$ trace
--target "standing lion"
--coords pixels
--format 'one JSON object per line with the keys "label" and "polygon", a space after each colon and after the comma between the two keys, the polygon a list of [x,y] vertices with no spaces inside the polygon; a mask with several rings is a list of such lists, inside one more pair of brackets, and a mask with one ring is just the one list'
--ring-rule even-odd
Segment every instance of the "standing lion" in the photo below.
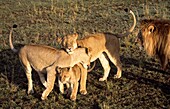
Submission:
{"label": "standing lion", "polygon": [[149,56],[153,56],[157,55],[160,60],[162,67],[163,70],[166,70],[169,62],[170,64],[170,20],[163,20],[145,19],[140,22],[140,28],[139,32],[137,36],[137,40],[140,44],[140,47],[144,47],[144,48]]}

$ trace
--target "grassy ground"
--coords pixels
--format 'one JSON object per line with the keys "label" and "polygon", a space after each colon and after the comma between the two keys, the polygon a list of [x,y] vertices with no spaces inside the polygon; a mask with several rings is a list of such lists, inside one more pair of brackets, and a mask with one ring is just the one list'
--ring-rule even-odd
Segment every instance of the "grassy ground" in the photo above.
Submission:
{"label": "grassy ground", "polygon": [[18,44],[28,44],[32,43],[37,44],[44,44],[56,47],[60,47],[55,41],[56,35],[63,37],[64,35],[71,34],[75,32],[79,33],[80,38],[89,33],[102,32],[109,32],[116,33],[125,32],[132,24],[133,19],[129,13],[124,12],[124,8],[129,8],[134,11],[138,21],[144,18],[159,18],[170,19],[170,2],[167,0],[148,0],[143,0],[139,1],[133,0],[62,0],[0,0],[0,108],[54,108],[58,109],[63,108],[72,108],[85,109],[91,108],[108,109],[113,108],[117,109],[130,108],[156,108],[160,109],[162,108],[166,109],[170,108],[170,82],[167,81],[170,76],[170,69],[164,72],[160,70],[161,67],[157,59],[148,57],[145,53],[140,51],[134,42],[135,38],[135,34],[138,29],[138,25],[133,33],[128,37],[120,39],[121,41],[121,59],[123,66],[123,76],[119,79],[114,79],[113,77],[116,71],[115,65],[111,64],[111,71],[107,81],[103,82],[99,82],[98,80],[103,74],[103,69],[98,61],[94,70],[88,74],[87,87],[88,95],[82,95],[78,93],[76,102],[71,101],[60,93],[56,81],[55,87],[48,97],[48,100],[42,101],[40,100],[41,94],[45,88],[42,85],[36,72],[33,72],[33,76],[35,93],[31,95],[26,95],[27,87],[27,80],[18,58],[17,54],[15,54],[9,49],[8,38],[10,28],[14,23],[18,25],[13,34],[15,47]]}

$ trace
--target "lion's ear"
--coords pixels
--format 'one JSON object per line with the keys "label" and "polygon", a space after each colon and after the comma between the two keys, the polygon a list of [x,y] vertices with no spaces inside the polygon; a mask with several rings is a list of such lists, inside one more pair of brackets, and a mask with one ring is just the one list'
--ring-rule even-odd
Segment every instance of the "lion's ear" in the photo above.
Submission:
{"label": "lion's ear", "polygon": [[149,34],[154,32],[155,28],[153,25],[151,25],[148,27],[149,33]]}
{"label": "lion's ear", "polygon": [[69,67],[69,71],[73,70],[72,69],[72,67]]}
{"label": "lion's ear", "polygon": [[61,44],[63,39],[62,37],[56,36],[56,42],[59,44]]}
{"label": "lion's ear", "polygon": [[74,33],[73,36],[77,39],[78,38],[78,34],[76,33]]}
{"label": "lion's ear", "polygon": [[57,67],[59,68],[55,68],[57,69],[57,73],[60,74],[61,72],[61,68]]}

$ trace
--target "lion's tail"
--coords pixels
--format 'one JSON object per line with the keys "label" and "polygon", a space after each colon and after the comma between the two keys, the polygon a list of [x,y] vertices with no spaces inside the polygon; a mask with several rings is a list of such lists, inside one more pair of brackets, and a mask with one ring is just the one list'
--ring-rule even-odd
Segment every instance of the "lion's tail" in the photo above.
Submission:
{"label": "lion's tail", "polygon": [[87,72],[91,72],[94,68],[96,64],[96,61],[94,61],[93,65],[89,70],[88,68]]}
{"label": "lion's tail", "polygon": [[[126,33],[122,34],[117,34],[116,37],[121,38],[127,36],[131,33],[132,33],[132,32],[134,29],[136,25],[136,18],[134,13],[132,13],[134,12],[130,10],[129,12],[132,14],[133,18],[133,25],[132,26]],[[128,11],[128,9],[125,9],[125,11]]]}
{"label": "lion's tail", "polygon": [[18,53],[18,50],[14,48],[12,41],[12,35],[13,29],[17,27],[18,26],[14,24],[10,31],[9,38],[9,44],[12,51],[16,53],[17,51]]}

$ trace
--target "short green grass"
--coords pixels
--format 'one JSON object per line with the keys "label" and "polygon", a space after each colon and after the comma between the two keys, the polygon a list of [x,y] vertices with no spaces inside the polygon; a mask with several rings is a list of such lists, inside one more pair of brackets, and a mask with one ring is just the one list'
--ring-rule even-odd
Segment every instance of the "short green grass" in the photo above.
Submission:
{"label": "short green grass", "polygon": [[133,10],[138,20],[145,18],[159,18],[170,19],[170,1],[163,1],[145,0],[141,1],[131,0],[0,0],[0,78],[0,108],[15,108],[19,109],[24,108],[50,108],[61,109],[59,108],[90,109],[109,109],[116,108],[114,109],[133,108],[159,108],[157,109],[166,108],[164,109],[170,108],[170,84],[167,79],[170,78],[170,71],[168,68],[167,72],[160,71],[161,67],[157,59],[148,57],[145,53],[140,51],[134,42],[135,38],[135,34],[138,29],[139,22],[137,22],[137,26],[134,32],[126,38],[121,38],[121,59],[123,67],[123,76],[119,79],[114,79],[113,77],[116,71],[115,65],[111,64],[111,71],[107,81],[103,82],[99,82],[98,80],[103,74],[103,70],[100,63],[97,60],[97,64],[93,71],[88,74],[87,85],[87,95],[82,95],[78,93],[76,102],[74,102],[60,93],[56,82],[55,87],[48,97],[48,100],[42,101],[40,100],[41,94],[45,88],[41,84],[37,73],[33,70],[33,76],[35,93],[31,95],[27,95],[27,80],[22,67],[19,61],[17,54],[14,54],[9,48],[8,37],[10,28],[13,24],[17,24],[18,28],[13,33],[13,40],[15,47],[18,44],[28,44],[32,43],[37,44],[44,44],[55,47],[59,47],[55,40],[57,36],[62,37],[68,34],[77,33],[79,34],[79,38],[84,37],[86,34],[100,32],[108,32],[117,33],[124,32],[132,25],[133,19],[129,13],[124,12],[125,7]]}

